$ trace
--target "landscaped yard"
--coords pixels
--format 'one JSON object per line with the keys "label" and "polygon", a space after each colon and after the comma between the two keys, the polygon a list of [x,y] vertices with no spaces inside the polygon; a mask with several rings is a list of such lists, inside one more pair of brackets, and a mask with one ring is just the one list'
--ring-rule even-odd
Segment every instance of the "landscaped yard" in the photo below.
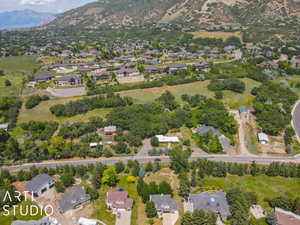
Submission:
{"label": "landscaped yard", "polygon": [[27,201],[24,201],[18,205],[20,207],[16,207],[16,214],[14,217],[12,210],[10,211],[10,215],[5,217],[4,212],[0,213],[0,224],[3,225],[11,225],[11,223],[15,220],[37,220],[42,218],[43,216],[40,215],[40,214],[36,216],[31,216],[29,215],[25,216],[21,216],[20,213],[21,206],[23,215],[26,211],[26,207],[28,207],[33,204]]}

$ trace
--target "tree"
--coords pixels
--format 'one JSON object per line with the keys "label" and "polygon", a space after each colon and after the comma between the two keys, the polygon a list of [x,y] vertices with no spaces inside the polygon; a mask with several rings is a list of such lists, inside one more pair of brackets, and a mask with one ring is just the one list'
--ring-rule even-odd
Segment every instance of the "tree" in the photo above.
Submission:
{"label": "tree", "polygon": [[273,213],[269,213],[266,218],[266,222],[270,225],[277,225],[277,215],[276,217],[275,213],[271,212]]}
{"label": "tree", "polygon": [[189,167],[189,163],[188,160],[191,154],[189,151],[185,150],[183,150],[178,148],[173,150],[172,149],[169,153],[170,159],[171,160],[170,167],[172,169],[177,173],[183,172],[187,172]]}
{"label": "tree", "polygon": [[152,218],[156,216],[157,214],[157,210],[156,210],[154,202],[150,201],[149,200],[146,204],[146,213],[148,218]]}
{"label": "tree", "polygon": [[11,81],[7,79],[5,81],[5,86],[7,87],[12,85]]}
{"label": "tree", "polygon": [[169,183],[165,182],[167,181],[162,181],[159,185],[158,190],[159,194],[162,194],[169,195],[173,196],[173,191]]}
{"label": "tree", "polygon": [[154,135],[151,139],[151,145],[154,147],[158,147],[159,145],[159,141],[157,137],[155,136]]}
{"label": "tree", "polygon": [[91,200],[95,200],[99,198],[99,194],[97,190],[94,189],[89,186],[86,188],[86,191],[89,196],[90,194]]}
{"label": "tree", "polygon": [[167,108],[170,110],[173,110],[177,108],[178,104],[176,103],[174,95],[169,91],[167,91],[163,93],[157,100]]}
{"label": "tree", "polygon": [[104,171],[102,179],[102,183],[106,184],[110,186],[115,186],[117,184],[118,180],[118,176],[116,171],[114,167],[110,167]]}
{"label": "tree", "polygon": [[70,173],[64,173],[61,177],[62,185],[63,183],[64,187],[68,187],[72,185],[73,184],[75,180],[74,181],[74,176]]}
{"label": "tree", "polygon": [[60,181],[57,181],[55,184],[55,190],[60,193],[63,193],[65,190],[64,184]]}
{"label": "tree", "polygon": [[124,163],[122,162],[117,162],[115,165],[116,171],[118,174],[124,171],[125,167]]}
{"label": "tree", "polygon": [[179,191],[179,195],[182,197],[186,199],[190,193],[190,189],[189,185],[185,182],[180,182]]}

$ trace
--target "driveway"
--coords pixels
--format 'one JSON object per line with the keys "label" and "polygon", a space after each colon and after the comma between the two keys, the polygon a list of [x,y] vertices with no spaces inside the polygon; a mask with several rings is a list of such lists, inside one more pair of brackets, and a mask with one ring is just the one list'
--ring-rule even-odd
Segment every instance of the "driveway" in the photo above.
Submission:
{"label": "driveway", "polygon": [[79,87],[75,88],[65,88],[59,89],[47,88],[47,92],[48,92],[52,95],[56,97],[74,97],[79,96],[86,95],[85,87]]}
{"label": "driveway", "polygon": [[143,141],[143,145],[141,149],[136,155],[138,157],[144,156],[148,156],[148,153],[152,148],[150,139],[146,139],[144,140]]}
{"label": "driveway", "polygon": [[178,211],[175,213],[163,213],[163,225],[174,225],[178,219],[179,218]]}
{"label": "driveway", "polygon": [[117,216],[116,219],[116,225],[130,225],[131,223],[131,211],[121,211],[120,214],[120,216]]}

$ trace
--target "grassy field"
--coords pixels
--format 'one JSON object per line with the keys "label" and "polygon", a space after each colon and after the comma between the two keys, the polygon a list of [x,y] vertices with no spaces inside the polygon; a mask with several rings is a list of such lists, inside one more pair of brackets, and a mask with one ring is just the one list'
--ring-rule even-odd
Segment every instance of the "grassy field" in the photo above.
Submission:
{"label": "grassy field", "polygon": [[22,72],[31,73],[35,70],[33,69],[38,69],[40,65],[39,64],[37,61],[37,57],[33,56],[9,56],[11,57],[0,58],[0,70],[4,70],[6,73],[15,72]]}
{"label": "grassy field", "polygon": [[[156,88],[141,89],[126,91],[119,93],[123,96],[128,96],[132,97],[135,103],[139,103],[141,104],[154,101],[156,99],[163,93],[168,90],[174,95],[179,102],[181,102],[181,95],[184,94],[194,95],[197,94],[203,95],[209,97],[213,97],[214,93],[208,90],[207,87],[210,81],[200,81],[192,83],[173,86],[167,86]],[[73,97],[71,98],[57,98],[47,101],[41,103],[33,109],[28,110],[23,107],[21,111],[19,116],[18,123],[27,122],[33,119],[39,121],[66,121],[73,122],[85,120],[92,116],[105,116],[111,109],[99,109],[93,110],[85,114],[79,115],[73,117],[67,118],[56,118],[49,110],[50,107],[56,104],[64,104],[70,101],[80,99],[80,97]],[[246,89],[245,93],[241,94],[236,93],[231,91],[224,91],[224,97],[223,101],[227,104],[232,108],[237,108],[242,105],[250,106],[253,98],[250,93],[252,88],[258,86],[259,83],[246,78],[242,79],[246,85]]]}
{"label": "grassy field", "polygon": [[22,220],[26,221],[31,220],[37,220],[42,218],[43,216],[38,215],[36,216],[21,216],[20,213],[20,207],[22,207],[22,211],[23,213],[26,212],[26,207],[28,207],[33,204],[27,201],[24,201],[17,206],[20,206],[16,208],[16,215],[14,216],[11,210],[11,215],[7,216],[6,216],[2,213],[0,213],[0,224],[3,225],[11,225],[11,223],[15,220]]}
{"label": "grassy field", "polygon": [[254,192],[258,195],[258,202],[264,207],[268,207],[267,203],[263,200],[266,198],[273,198],[281,195],[293,198],[299,197],[300,179],[298,178],[269,177],[265,175],[255,176],[257,177],[249,176],[245,176],[241,177],[230,175],[225,178],[217,178],[211,177],[202,179],[203,186],[211,186],[219,188],[224,190],[225,192],[235,187],[240,187],[243,191]]}
{"label": "grassy field", "polygon": [[225,40],[230,37],[233,36],[237,37],[241,39],[241,33],[239,32],[214,32],[202,31],[199,31],[195,32],[188,32],[194,36],[194,38],[221,38]]}
{"label": "grassy field", "polygon": [[[20,95],[22,91],[23,75],[19,74],[11,75],[13,74],[7,74],[9,75],[1,76],[0,77],[0,97],[5,96],[18,96]],[[11,86],[5,86],[5,80],[9,80],[11,82]]]}

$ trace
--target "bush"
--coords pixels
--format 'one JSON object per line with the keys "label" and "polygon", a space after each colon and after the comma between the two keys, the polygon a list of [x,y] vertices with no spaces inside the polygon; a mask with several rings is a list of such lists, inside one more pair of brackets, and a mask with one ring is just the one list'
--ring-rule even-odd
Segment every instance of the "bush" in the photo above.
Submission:
{"label": "bush", "polygon": [[151,139],[151,145],[154,147],[158,147],[159,145],[159,141],[157,137],[155,136],[154,135]]}
{"label": "bush", "polygon": [[50,98],[46,95],[41,96],[37,95],[34,95],[30,96],[25,104],[25,107],[28,109],[34,108],[36,106],[42,101],[50,100],[48,99]]}
{"label": "bush", "polygon": [[243,93],[245,90],[245,84],[243,81],[236,79],[226,79],[224,80],[212,80],[208,86],[208,89],[212,91],[216,91],[229,90],[239,93]]}

